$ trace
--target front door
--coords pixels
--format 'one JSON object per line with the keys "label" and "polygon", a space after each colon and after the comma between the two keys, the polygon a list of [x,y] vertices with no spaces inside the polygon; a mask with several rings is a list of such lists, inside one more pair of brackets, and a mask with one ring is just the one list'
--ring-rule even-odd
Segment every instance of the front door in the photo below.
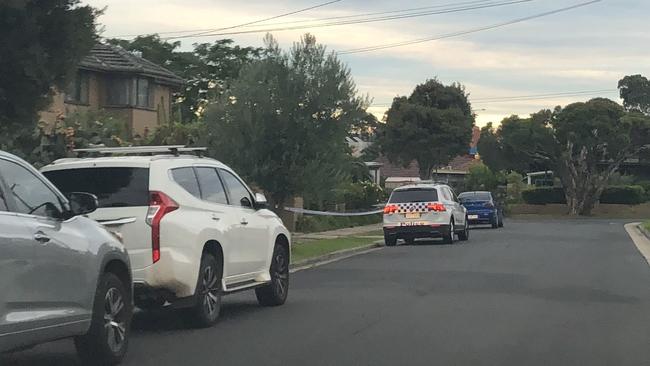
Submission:
{"label": "front door", "polygon": [[82,309],[89,290],[90,274],[84,271],[92,254],[88,252],[85,240],[68,227],[68,223],[62,221],[64,209],[61,199],[39,175],[16,163],[0,159],[0,168],[8,195],[11,199],[16,218],[25,232],[25,241],[29,241],[33,248],[29,273],[24,275],[21,285],[26,304],[29,304],[28,310],[18,315],[22,320],[38,322],[38,326],[47,326],[86,317],[91,309]]}
{"label": "front door", "polygon": [[268,226],[265,218],[259,216],[253,206],[254,202],[251,192],[238,177],[228,171],[220,169],[219,173],[228,193],[229,203],[233,208],[233,230],[231,230],[231,241],[233,254],[236,256],[236,265],[241,273],[256,273],[266,269],[265,266],[269,255],[268,234]]}

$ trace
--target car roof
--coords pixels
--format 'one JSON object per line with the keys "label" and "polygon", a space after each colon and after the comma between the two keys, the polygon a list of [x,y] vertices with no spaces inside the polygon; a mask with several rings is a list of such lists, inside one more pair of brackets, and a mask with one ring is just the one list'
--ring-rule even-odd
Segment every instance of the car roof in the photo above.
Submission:
{"label": "car roof", "polygon": [[59,159],[42,168],[41,171],[48,171],[66,169],[72,169],[92,167],[137,167],[146,168],[150,167],[152,163],[161,161],[173,163],[175,165],[183,165],[181,164],[193,165],[203,163],[210,163],[210,165],[216,165],[223,168],[229,169],[226,165],[217,160],[193,155],[184,155],[160,154],[159,155],[141,156],[111,156],[88,158],[69,158]]}
{"label": "car roof", "polygon": [[459,196],[463,195],[467,196],[472,195],[487,194],[491,195],[491,192],[487,191],[467,191],[469,192],[464,192],[460,194],[459,195]]}
{"label": "car roof", "polygon": [[411,189],[435,189],[441,187],[446,187],[446,185],[440,184],[424,183],[420,183],[422,184],[412,184],[401,186],[397,188],[394,189],[394,191],[408,190]]}

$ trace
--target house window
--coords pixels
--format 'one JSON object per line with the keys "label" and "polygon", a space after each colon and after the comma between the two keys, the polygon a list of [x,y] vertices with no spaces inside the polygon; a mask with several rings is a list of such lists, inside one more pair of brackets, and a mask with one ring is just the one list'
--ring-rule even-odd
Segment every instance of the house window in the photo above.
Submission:
{"label": "house window", "polygon": [[107,93],[106,104],[114,106],[125,106],[130,105],[131,97],[131,78],[113,78],[108,80],[107,87]]}
{"label": "house window", "polygon": [[73,103],[88,104],[89,88],[89,81],[88,74],[83,72],[77,72],[72,80],[64,92],[66,102]]}
{"label": "house window", "polygon": [[107,102],[108,105],[117,106],[131,106],[143,108],[152,108],[152,86],[148,78],[113,78],[108,81]]}
{"label": "house window", "polygon": [[144,78],[136,78],[135,81],[137,93],[136,94],[136,98],[135,105],[138,107],[148,108],[152,108],[153,103],[152,102],[151,94],[151,89],[149,80]]}

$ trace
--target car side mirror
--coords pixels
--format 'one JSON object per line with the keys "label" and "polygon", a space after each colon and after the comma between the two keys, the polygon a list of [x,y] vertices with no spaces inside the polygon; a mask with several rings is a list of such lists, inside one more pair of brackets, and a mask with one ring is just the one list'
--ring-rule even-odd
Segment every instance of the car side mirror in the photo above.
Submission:
{"label": "car side mirror", "polygon": [[252,203],[248,197],[243,197],[240,201],[240,205],[243,207],[253,208],[253,207]]}
{"label": "car side mirror", "polygon": [[70,205],[71,216],[75,216],[84,215],[94,212],[98,208],[99,204],[97,197],[93,194],[80,192],[73,192],[66,195],[69,201]]}
{"label": "car side mirror", "polygon": [[268,206],[268,202],[264,194],[260,193],[255,193],[255,204],[256,208],[260,209],[269,207]]}

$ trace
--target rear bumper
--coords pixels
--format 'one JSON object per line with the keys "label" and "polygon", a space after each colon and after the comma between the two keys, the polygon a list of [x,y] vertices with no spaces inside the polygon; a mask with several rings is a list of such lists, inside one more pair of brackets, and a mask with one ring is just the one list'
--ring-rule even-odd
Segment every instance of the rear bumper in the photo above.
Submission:
{"label": "rear bumper", "polygon": [[[496,220],[497,212],[495,211],[467,211],[468,220],[469,224],[490,224]],[[476,218],[472,218],[472,216],[476,216]]]}
{"label": "rear bumper", "polygon": [[449,234],[450,226],[448,225],[424,225],[422,226],[406,226],[384,227],[384,234],[386,237],[399,239],[432,238],[438,238]]}
{"label": "rear bumper", "polygon": [[176,298],[182,298],[194,295],[194,293],[198,277],[200,259],[190,258],[191,252],[172,247],[162,247],[160,260],[156,263],[140,269],[133,269],[134,293],[136,300],[144,287],[154,290],[159,293],[171,293]]}

